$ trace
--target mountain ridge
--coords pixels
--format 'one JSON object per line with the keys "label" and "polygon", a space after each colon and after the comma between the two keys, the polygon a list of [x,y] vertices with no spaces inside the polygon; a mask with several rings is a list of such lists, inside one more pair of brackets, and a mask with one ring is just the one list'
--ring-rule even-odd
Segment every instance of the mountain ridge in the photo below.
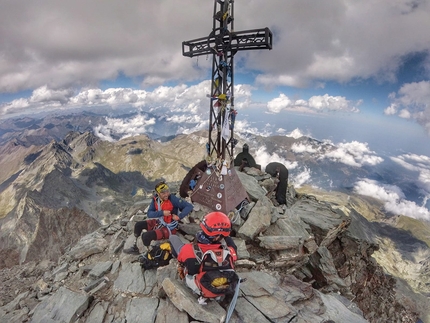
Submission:
{"label": "mountain ridge", "polygon": [[[289,187],[287,206],[281,207],[270,206],[264,194],[254,197],[250,207],[240,215],[240,221],[233,224],[239,259],[236,265],[239,275],[247,280],[241,287],[241,293],[231,322],[316,322],[345,321],[358,323],[387,321],[416,322],[417,318],[416,306],[405,297],[400,303],[395,291],[396,279],[384,274],[382,269],[371,256],[379,248],[376,244],[356,237],[355,233],[350,228],[358,215],[353,209],[349,216],[325,201],[320,201],[313,196],[302,193],[296,194],[293,187]],[[86,322],[111,322],[117,320],[124,320],[136,322],[171,322],[174,316],[182,322],[219,322],[223,320],[224,305],[213,302],[203,307],[197,303],[196,298],[176,277],[176,265],[174,261],[158,270],[142,270],[133,256],[124,254],[120,251],[133,241],[132,229],[134,222],[145,218],[142,204],[140,211],[127,214],[89,234],[67,247],[57,263],[43,260],[27,262],[21,266],[11,267],[9,271],[1,270],[0,274],[8,286],[18,288],[11,276],[11,272],[27,281],[27,286],[22,286],[14,300],[9,296],[0,307],[0,314],[10,322],[17,322],[28,319],[32,322],[56,322],[60,320]],[[267,182],[271,178],[250,169],[247,174],[241,176],[248,191],[257,192],[257,186]],[[198,228],[198,224],[184,222],[180,228],[180,235],[189,239]],[[208,210],[199,205],[191,216],[198,222]],[[164,317],[164,309],[168,304],[172,317]],[[279,248],[280,236],[289,245]],[[249,179],[257,173],[261,184]],[[269,222],[265,222],[267,211],[271,214]],[[380,296],[387,300],[380,304]],[[148,309],[142,313],[141,307]]]}
{"label": "mountain ridge", "polygon": [[[32,141],[34,136],[22,141],[15,139],[0,145],[0,168],[2,172],[0,199],[1,204],[0,229],[1,252],[3,261],[0,265],[4,270],[17,266],[25,266],[36,259],[42,251],[47,261],[59,261],[58,267],[65,263],[63,257],[82,237],[104,228],[117,228],[115,232],[125,240],[124,232],[116,227],[149,203],[155,181],[164,179],[171,183],[174,192],[189,169],[202,159],[205,150],[206,132],[199,132],[188,135],[179,135],[169,141],[163,142],[152,139],[145,135],[125,138],[114,142],[103,141],[90,132],[69,132],[59,140],[52,139],[46,144],[37,146]],[[320,205],[355,219],[348,227],[351,232],[358,232],[358,225],[369,229],[360,231],[360,239],[369,240],[380,248],[370,247],[369,251],[377,261],[392,277],[396,277],[398,289],[403,291],[406,304],[411,297],[422,308],[430,292],[428,263],[430,258],[426,238],[427,226],[420,226],[421,231],[413,230],[419,225],[401,216],[386,215],[381,201],[348,192],[330,192],[309,187],[293,188],[295,198],[312,201],[316,198]],[[271,216],[278,228],[267,229],[270,233],[285,227],[286,219],[278,222],[278,217],[297,217],[287,208]],[[307,231],[317,229],[308,216],[304,217],[309,223],[305,226]],[[319,246],[330,241],[321,236],[315,240]],[[69,219],[76,219],[80,226],[64,225]],[[309,139],[304,137],[287,142],[309,143]],[[267,176],[249,168],[247,175],[257,172],[257,178]],[[259,138],[259,146],[272,139]],[[306,242],[310,251],[317,249],[310,242]],[[109,246],[115,249],[123,240],[118,238],[116,246]],[[309,274],[307,270],[303,269],[302,278]],[[334,264],[343,262],[334,256]],[[313,256],[317,264],[320,253]],[[46,238],[49,233],[57,238]],[[278,138],[278,143],[283,142],[283,138]],[[338,273],[330,279],[336,280]],[[264,189],[270,192],[270,185]],[[310,140],[314,145],[319,141]],[[318,229],[313,235],[318,236]],[[340,232],[334,231],[336,237]],[[280,149],[274,145],[272,149]]]}

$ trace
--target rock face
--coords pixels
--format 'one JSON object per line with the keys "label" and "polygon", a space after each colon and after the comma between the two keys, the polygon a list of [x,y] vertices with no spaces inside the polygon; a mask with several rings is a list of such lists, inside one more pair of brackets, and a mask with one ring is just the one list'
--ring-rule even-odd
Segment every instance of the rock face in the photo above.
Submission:
{"label": "rock face", "polygon": [[65,247],[77,242],[82,236],[94,231],[101,225],[110,223],[130,207],[141,201],[151,197],[155,181],[161,178],[168,180],[177,180],[185,176],[187,166],[191,166],[197,157],[193,155],[188,164],[176,157],[184,154],[184,150],[200,143],[198,135],[182,136],[167,143],[161,143],[150,139],[144,135],[112,143],[101,140],[90,132],[70,132],[61,140],[53,140],[43,146],[35,146],[29,143],[39,142],[26,137],[27,141],[15,139],[0,146],[0,256],[0,269],[38,259],[39,252],[47,255],[46,259],[56,260],[65,251]]}
{"label": "rock face", "polygon": [[[428,322],[427,313],[418,310],[413,301],[396,294],[396,280],[385,273],[372,256],[379,247],[370,239],[366,239],[366,220],[352,209],[347,212],[333,204],[321,201],[309,194],[297,194],[291,185],[288,190],[286,205],[276,206],[255,185],[262,191],[267,178],[263,172],[247,168],[240,176],[252,200],[234,220],[234,238],[238,248],[237,273],[246,280],[241,284],[238,300],[230,322],[306,323],[323,322],[417,322],[419,316]],[[57,261],[46,259],[42,253],[37,260],[0,270],[1,290],[0,316],[4,322],[101,322],[153,322],[157,323],[224,322],[229,299],[218,302],[211,301],[206,305],[198,305],[197,298],[177,276],[175,258],[166,267],[143,271],[136,257],[122,253],[122,249],[132,243],[134,222],[145,217],[144,206],[131,217],[127,214],[95,230],[69,246]],[[181,223],[179,234],[183,240],[190,239],[198,229],[198,223],[208,210],[197,204],[192,216],[196,223]]]}

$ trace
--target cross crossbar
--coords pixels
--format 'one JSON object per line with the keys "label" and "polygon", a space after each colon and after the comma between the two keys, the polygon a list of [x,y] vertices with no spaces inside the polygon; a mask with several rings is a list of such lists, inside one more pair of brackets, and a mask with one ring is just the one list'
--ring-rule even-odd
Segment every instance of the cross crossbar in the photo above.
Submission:
{"label": "cross crossbar", "polygon": [[235,52],[243,50],[268,49],[272,49],[272,33],[269,28],[267,28],[249,30],[236,32],[231,32],[225,31],[225,35],[211,33],[208,37],[204,37],[188,41],[184,41],[182,44],[182,50],[183,56],[192,57],[203,55],[214,54],[214,49],[221,50],[220,46],[227,47],[230,51]]}

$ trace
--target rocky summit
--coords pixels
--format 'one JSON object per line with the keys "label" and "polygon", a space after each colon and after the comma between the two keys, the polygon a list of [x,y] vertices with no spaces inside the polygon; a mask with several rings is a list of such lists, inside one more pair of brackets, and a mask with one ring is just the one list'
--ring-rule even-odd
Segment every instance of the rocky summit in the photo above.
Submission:
{"label": "rocky summit", "polygon": [[[401,282],[381,267],[374,257],[379,251],[378,241],[392,242],[388,228],[383,236],[360,212],[366,203],[357,204],[357,199],[341,203],[341,199],[321,199],[321,193],[299,192],[289,185],[286,205],[277,205],[270,193],[275,183],[270,175],[255,168],[246,168],[238,175],[252,201],[232,216],[234,232],[233,236],[238,248],[237,273],[245,280],[241,285],[235,309],[229,323],[332,322],[420,322],[429,322],[429,303],[426,295],[415,290],[405,281]],[[119,217],[87,233],[76,242],[64,246],[64,252],[56,260],[34,250],[32,258],[18,265],[6,266],[0,271],[1,290],[0,321],[11,323],[18,322],[47,323],[56,322],[105,323],[134,322],[153,323],[224,322],[230,298],[219,301],[209,301],[207,305],[198,305],[197,298],[177,276],[176,260],[172,259],[168,265],[157,269],[143,270],[136,256],[124,254],[121,250],[131,245],[134,239],[132,232],[134,223],[145,218],[149,200],[142,200],[137,207],[125,209]],[[195,204],[195,210],[180,224],[179,237],[185,241],[191,241],[199,228],[198,222],[209,211],[203,206]],[[424,291],[429,272],[422,263],[423,286],[419,287]],[[56,216],[59,222],[60,215],[46,214],[45,222]],[[85,218],[77,217],[72,221],[85,222]],[[46,231],[46,242],[53,237]],[[145,251],[139,240],[141,253]],[[87,222],[85,230],[91,229]]]}

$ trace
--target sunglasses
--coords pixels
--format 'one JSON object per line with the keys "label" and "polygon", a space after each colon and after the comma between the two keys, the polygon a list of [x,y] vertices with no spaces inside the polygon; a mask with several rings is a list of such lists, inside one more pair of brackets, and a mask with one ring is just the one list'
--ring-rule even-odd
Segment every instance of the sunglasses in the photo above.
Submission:
{"label": "sunglasses", "polygon": [[155,190],[159,193],[163,193],[169,191],[169,189],[168,185],[163,182],[160,183],[156,185]]}

